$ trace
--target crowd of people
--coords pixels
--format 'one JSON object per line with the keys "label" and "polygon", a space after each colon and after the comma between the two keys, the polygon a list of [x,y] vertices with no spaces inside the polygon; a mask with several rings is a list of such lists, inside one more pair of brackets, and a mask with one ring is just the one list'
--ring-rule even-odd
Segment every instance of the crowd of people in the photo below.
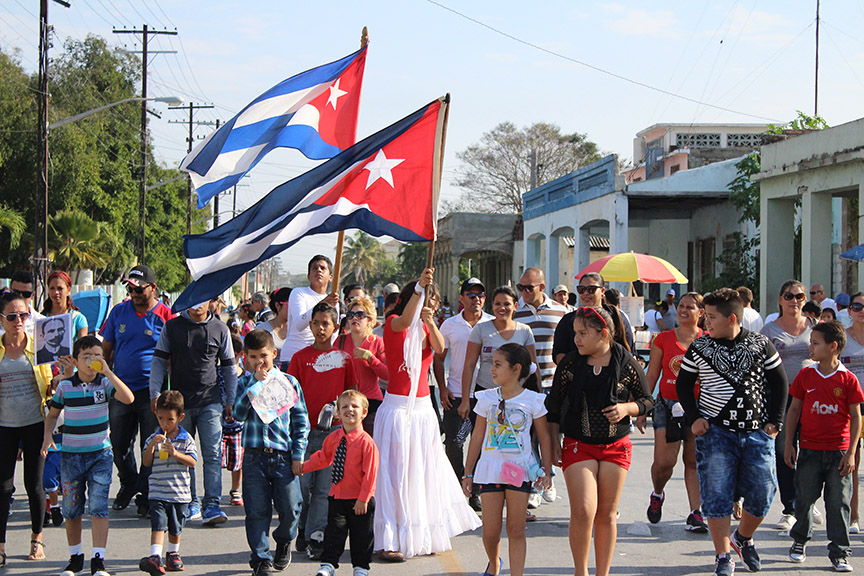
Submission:
{"label": "crowd of people", "polygon": [[[151,547],[138,566],[149,575],[182,570],[181,532],[189,520],[211,527],[224,523],[222,473],[231,471],[230,504],[243,506],[252,574],[285,570],[296,550],[321,563],[317,576],[334,576],[348,539],[354,576],[367,575],[374,553],[390,563],[449,550],[453,536],[481,527],[487,576],[502,574],[501,534],[506,514],[509,574],[522,576],[529,552],[525,529],[542,504],[558,499],[555,476],[563,476],[570,512],[569,542],[576,575],[587,575],[593,539],[595,574],[609,575],[615,553],[619,500],[632,460],[631,433],[653,423],[654,447],[647,520],[660,523],[668,483],[681,453],[689,512],[684,528],[710,535],[716,556],[714,574],[734,573],[733,550],[751,572],[762,568],[754,537],[778,491],[784,509],[776,527],[790,533],[789,560],[804,563],[813,523],[826,523],[830,563],[836,571],[851,571],[849,534],[858,532],[858,480],[864,350],[864,293],[827,298],[822,285],[805,286],[792,279],[779,289],[777,314],[761,320],[748,287],[681,295],[671,288],[637,327],[620,307],[620,296],[598,273],[581,276],[572,295],[564,284],[547,291],[543,270],[526,268],[514,286],[494,287],[487,314],[487,286],[472,276],[460,285],[458,308],[442,302],[430,268],[402,288],[389,284],[379,302],[356,283],[331,292],[333,265],[321,254],[310,259],[306,286],[257,293],[224,316],[220,297],[175,314],[161,301],[154,270],[139,264],[124,279],[129,298],[114,307],[97,331],[74,306],[69,275],[60,270],[50,274],[42,315],[33,310],[33,277],[25,271],[16,272],[0,300],[0,566],[6,566],[5,534],[19,449],[31,523],[29,560],[44,559],[43,526],[65,524],[70,559],[61,576],[83,572],[82,518],[86,511],[92,518],[91,575],[106,576],[110,484],[115,469],[120,484],[110,508],[122,511],[134,501],[138,516],[151,520]],[[50,341],[53,317],[70,319],[72,349],[50,348],[51,357],[40,358],[35,343]],[[652,332],[647,350],[636,349],[639,329]],[[813,504],[824,493],[824,519]],[[196,474],[202,474],[203,496],[196,490]]]}

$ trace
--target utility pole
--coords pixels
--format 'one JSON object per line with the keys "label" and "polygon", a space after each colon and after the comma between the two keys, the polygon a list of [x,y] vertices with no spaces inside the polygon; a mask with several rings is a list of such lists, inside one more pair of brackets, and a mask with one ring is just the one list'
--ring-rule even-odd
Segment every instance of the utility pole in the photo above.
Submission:
{"label": "utility pole", "polygon": [[[47,287],[44,283],[48,272],[48,144],[47,136],[48,126],[47,116],[48,98],[48,52],[51,46],[50,36],[51,32],[48,22],[48,0],[40,0],[38,96],[37,103],[37,192],[34,196],[35,205],[34,268],[37,273],[36,290],[40,286],[39,275],[41,268],[42,297],[47,293]],[[64,0],[53,1],[69,9],[70,4]],[[41,254],[38,246],[41,242]],[[38,295],[34,302],[39,302]]]}
{"label": "utility pole", "polygon": [[815,39],[815,72],[814,95],[814,116],[818,116],[818,92],[819,70],[819,43],[820,21],[820,0],[817,0],[816,5],[816,16]]}
{"label": "utility pole", "polygon": [[[214,202],[213,229],[217,228],[219,225],[219,198],[220,194],[216,194],[214,198]],[[217,119],[215,128],[218,131],[220,123],[219,119]]]}
{"label": "utility pole", "polygon": [[[148,56],[148,43],[151,35],[177,35],[177,30],[151,30],[145,23],[140,30],[112,30],[116,34],[142,34],[142,70],[140,146],[139,215],[138,264],[144,264],[145,255],[146,197],[146,178],[147,162],[146,147],[147,125],[147,78]],[[153,51],[149,54],[173,53],[177,51]]]}
{"label": "utility pole", "polygon": [[[211,109],[215,106],[206,104],[195,104],[191,102],[186,106],[169,107],[169,110],[188,110],[188,132],[187,143],[188,141],[187,153],[191,152],[194,139],[194,127],[197,125],[214,125],[214,122],[204,121],[194,121],[194,111],[201,109]],[[192,193],[191,178],[187,177],[187,235],[191,234]],[[184,121],[169,121],[169,123],[187,123]],[[189,279],[189,272],[187,267],[186,278],[188,284]]]}

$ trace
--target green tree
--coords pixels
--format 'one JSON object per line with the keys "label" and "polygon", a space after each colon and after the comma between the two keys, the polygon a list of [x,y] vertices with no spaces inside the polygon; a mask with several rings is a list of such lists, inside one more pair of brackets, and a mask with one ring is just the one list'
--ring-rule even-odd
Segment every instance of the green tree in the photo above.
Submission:
{"label": "green tree", "polygon": [[379,241],[374,237],[362,231],[358,231],[352,238],[347,239],[343,255],[343,278],[351,277],[354,282],[366,285],[368,276],[374,272],[378,265],[384,258],[384,252]]}
{"label": "green tree", "polygon": [[429,243],[421,242],[417,243],[406,243],[401,247],[399,257],[400,267],[403,275],[400,284],[411,279],[418,278],[426,266],[429,246]]}
{"label": "green tree", "polygon": [[4,230],[8,233],[10,246],[14,248],[19,244],[26,229],[26,225],[23,216],[15,210],[0,205],[0,231]]}
{"label": "green tree", "polygon": [[546,123],[537,123],[520,129],[510,122],[503,122],[481,136],[480,141],[457,153],[457,157],[464,165],[455,184],[469,191],[463,198],[460,206],[470,206],[474,211],[517,213],[522,213],[522,195],[531,188],[532,156],[536,154],[536,182],[538,186],[600,159],[601,155],[597,145],[587,139],[584,133],[563,134],[557,125]]}
{"label": "green tree", "polygon": [[107,261],[107,255],[98,248],[101,229],[101,223],[96,222],[80,210],[62,210],[49,218],[49,247],[56,268],[68,271],[103,267]]}

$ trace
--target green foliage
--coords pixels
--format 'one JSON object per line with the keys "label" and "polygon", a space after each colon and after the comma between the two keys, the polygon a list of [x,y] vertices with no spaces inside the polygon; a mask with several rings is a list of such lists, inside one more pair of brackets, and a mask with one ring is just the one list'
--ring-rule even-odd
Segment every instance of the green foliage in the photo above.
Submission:
{"label": "green foliage", "polygon": [[343,278],[360,284],[367,285],[369,276],[375,272],[379,262],[384,261],[384,251],[379,241],[374,237],[362,231],[358,231],[353,237],[346,240],[343,252],[342,273]]}
{"label": "green foliage", "polygon": [[0,231],[5,231],[9,237],[9,245],[14,248],[19,244],[26,229],[26,224],[23,217],[19,212],[1,205],[0,206]]}
{"label": "green foliage", "polygon": [[557,125],[545,123],[536,123],[521,129],[509,122],[503,122],[481,136],[480,141],[457,153],[457,158],[465,165],[455,184],[469,191],[463,196],[460,206],[474,211],[489,212],[522,213],[522,194],[531,189],[532,152],[536,152],[537,176],[537,185],[553,180],[599,159],[601,155],[597,145],[587,139],[586,135],[577,133],[563,134]]}
{"label": "green foliage", "polygon": [[[75,210],[98,223],[99,238],[94,241],[95,250],[104,256],[97,267],[96,278],[103,283],[118,279],[134,263],[139,232],[140,132],[140,103],[128,102],[55,129],[49,135],[49,216],[65,210]],[[51,62],[49,84],[49,123],[120,100],[137,97],[140,78],[140,62],[136,56],[108,46],[105,39],[91,35],[83,40],[67,40],[61,55]],[[34,198],[39,192],[36,176],[36,79],[26,74],[13,54],[0,52],[0,169],[0,201],[23,216],[29,227],[36,220]],[[154,268],[161,288],[176,292],[184,286],[186,273],[182,250],[182,237],[186,231],[186,184],[181,180],[147,192],[146,263]],[[26,265],[32,250],[32,241],[22,241],[4,260],[0,276],[8,276],[14,269]],[[179,175],[179,171],[161,166],[153,160],[153,148],[147,140],[148,167],[146,184],[150,186]],[[209,213],[209,209],[192,212],[193,221]],[[71,246],[82,238],[66,238],[62,241]],[[207,224],[200,224],[192,232],[204,232]]]}
{"label": "green foliage", "polygon": [[63,210],[49,217],[49,247],[55,268],[69,271],[104,267],[108,259],[106,253],[101,250],[99,245],[103,224],[96,222],[80,210]]}
{"label": "green foliage", "polygon": [[400,266],[403,276],[401,280],[400,285],[406,281],[418,278],[426,266],[429,246],[429,243],[407,243],[402,246],[399,256]]}
{"label": "green foliage", "polygon": [[[699,285],[699,291],[704,293],[724,287],[736,288],[743,285],[753,289],[759,286],[759,261],[756,255],[759,242],[759,238],[748,238],[739,232],[733,234],[735,244],[734,248],[722,252],[715,260],[721,264],[723,271],[719,276],[707,279]],[[754,303],[754,308],[759,304]]]}

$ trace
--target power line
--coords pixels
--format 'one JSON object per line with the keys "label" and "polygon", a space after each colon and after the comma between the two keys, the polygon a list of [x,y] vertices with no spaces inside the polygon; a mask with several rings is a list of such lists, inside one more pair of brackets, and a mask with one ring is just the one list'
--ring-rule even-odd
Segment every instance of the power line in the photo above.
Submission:
{"label": "power line", "polygon": [[434,0],[425,0],[429,3],[509,39],[521,44],[556,57],[588,68],[600,73],[637,86],[669,96],[710,108],[771,122],[781,122],[779,120],[735,110],[721,106],[701,101],[697,99],[672,92],[622,75],[543,47],[510,34],[438,2]]}

